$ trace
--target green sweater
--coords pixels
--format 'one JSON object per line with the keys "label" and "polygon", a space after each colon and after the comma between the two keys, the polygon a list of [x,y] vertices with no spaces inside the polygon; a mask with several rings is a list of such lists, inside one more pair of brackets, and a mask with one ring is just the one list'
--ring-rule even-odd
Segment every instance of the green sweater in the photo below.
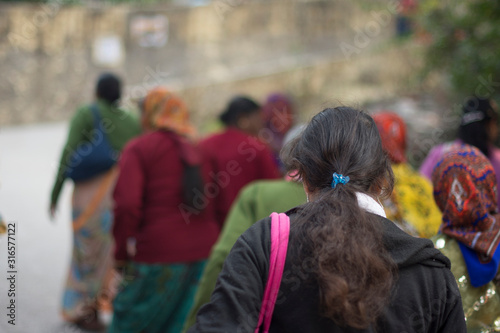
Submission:
{"label": "green sweater", "polygon": [[[71,120],[70,125],[69,133],[60,159],[58,171],[53,187],[51,197],[51,205],[57,205],[58,199],[63,185],[66,178],[65,175],[66,167],[73,151],[75,151],[79,144],[85,142],[92,142],[92,134],[94,127],[94,118],[89,104],[78,109],[76,113]],[[141,130],[139,122],[137,118],[131,114],[115,107],[102,100],[98,100],[97,103],[102,124],[110,144],[116,151],[121,151],[126,143],[132,138],[140,134]]]}
{"label": "green sweater", "polygon": [[284,212],[290,209],[306,202],[306,196],[301,184],[290,182],[283,180],[265,180],[261,181],[256,181],[243,188],[234,202],[228,215],[221,233],[211,252],[199,284],[192,308],[184,326],[184,332],[196,322],[196,315],[200,307],[209,301],[225,259],[239,236],[256,222],[268,216],[273,212]]}

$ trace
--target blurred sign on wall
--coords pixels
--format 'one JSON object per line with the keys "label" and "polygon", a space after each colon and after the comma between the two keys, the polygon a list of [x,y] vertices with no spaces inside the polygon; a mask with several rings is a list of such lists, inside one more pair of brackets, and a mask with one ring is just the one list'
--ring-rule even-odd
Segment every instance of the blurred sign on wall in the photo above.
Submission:
{"label": "blurred sign on wall", "polygon": [[140,46],[148,48],[160,48],[166,45],[168,38],[168,20],[166,16],[162,15],[154,15],[140,14],[142,15],[137,15],[131,18],[130,23],[130,32],[132,40]]}
{"label": "blurred sign on wall", "polygon": [[120,37],[116,35],[105,35],[96,37],[93,44],[93,61],[96,65],[100,66],[109,67],[116,67],[122,64],[124,57],[123,43]]}

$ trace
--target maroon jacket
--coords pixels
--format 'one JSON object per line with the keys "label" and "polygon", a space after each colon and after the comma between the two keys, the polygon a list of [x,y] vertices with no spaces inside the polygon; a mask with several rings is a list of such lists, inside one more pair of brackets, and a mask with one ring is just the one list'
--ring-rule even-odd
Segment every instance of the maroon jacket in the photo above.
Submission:
{"label": "maroon jacket", "polygon": [[255,180],[264,179],[275,179],[281,177],[278,167],[269,148],[262,142],[258,138],[248,135],[241,131],[234,128],[228,128],[225,132],[208,137],[200,143],[200,148],[204,156],[209,162],[213,171],[209,174],[213,190],[210,194],[214,201],[217,222],[222,226],[233,202],[242,187]]}
{"label": "maroon jacket", "polygon": [[[120,173],[114,192],[114,217],[113,234],[115,241],[115,259],[147,263],[164,263],[189,262],[207,258],[213,244],[217,238],[219,229],[215,219],[213,203],[204,200],[203,193],[199,194],[200,210],[188,208],[182,204],[182,184],[183,166],[180,156],[180,147],[176,142],[174,132],[156,131],[141,136],[129,142],[124,149],[119,163]],[[136,237],[136,254],[132,259],[127,256],[126,242],[129,237]],[[203,174],[205,182],[209,181],[208,176],[210,172],[208,163],[203,163]]]}

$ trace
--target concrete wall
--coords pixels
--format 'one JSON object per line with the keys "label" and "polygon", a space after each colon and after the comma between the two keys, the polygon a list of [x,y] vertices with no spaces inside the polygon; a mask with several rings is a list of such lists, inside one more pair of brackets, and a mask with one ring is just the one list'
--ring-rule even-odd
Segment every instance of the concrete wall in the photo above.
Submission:
{"label": "concrete wall", "polygon": [[[0,4],[0,125],[68,119],[77,106],[92,99],[94,84],[98,73],[104,70],[111,70],[123,75],[126,84],[124,106],[132,107],[131,99],[142,96],[153,86],[163,84],[177,91],[185,98],[193,113],[193,119],[198,125],[215,116],[234,93],[243,93],[262,99],[271,91],[285,91],[294,95],[298,105],[305,114],[312,113],[323,102],[337,101],[362,103],[369,100],[388,97],[411,88],[410,78],[415,62],[415,54],[411,48],[392,45],[390,41],[393,32],[394,4],[390,2],[336,0],[312,1],[277,0],[273,1],[215,0],[209,6],[187,7],[159,5],[135,7],[127,5],[90,7],[62,6],[56,0],[45,4]],[[141,47],[133,34],[132,23],[138,16],[162,15],[168,19],[168,42],[160,47]],[[92,56],[95,39],[112,34],[121,43],[123,60],[112,66],[99,65]]]}

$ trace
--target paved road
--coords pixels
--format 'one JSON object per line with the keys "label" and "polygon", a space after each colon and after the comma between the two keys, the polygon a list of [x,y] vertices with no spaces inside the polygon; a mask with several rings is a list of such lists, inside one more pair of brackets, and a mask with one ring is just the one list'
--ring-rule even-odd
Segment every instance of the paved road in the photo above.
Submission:
{"label": "paved road", "polygon": [[10,287],[7,263],[7,235],[0,235],[0,332],[46,333],[77,332],[71,328],[65,327],[59,316],[59,306],[67,268],[69,264],[71,245],[70,214],[70,195],[72,185],[68,182],[63,191],[56,220],[51,223],[47,213],[50,189],[55,175],[58,156],[66,135],[67,128],[65,123],[33,125],[0,129],[0,211],[7,223],[15,223],[16,260],[15,265],[15,303],[16,309],[15,326],[10,326],[7,307],[9,303],[8,291]]}

